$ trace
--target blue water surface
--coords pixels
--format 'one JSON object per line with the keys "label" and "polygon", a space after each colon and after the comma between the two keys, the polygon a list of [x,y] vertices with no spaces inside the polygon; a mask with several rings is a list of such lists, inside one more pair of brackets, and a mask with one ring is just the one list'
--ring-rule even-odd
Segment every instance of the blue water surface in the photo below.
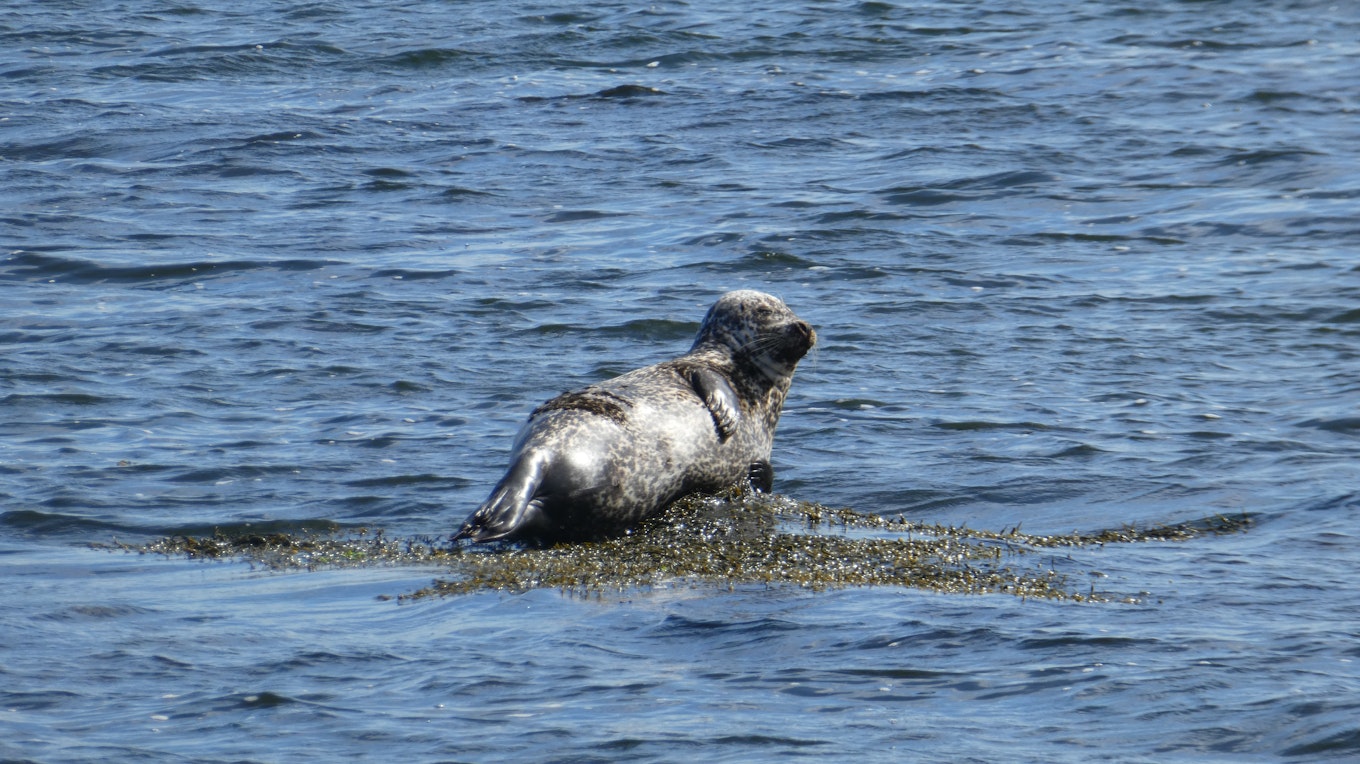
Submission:
{"label": "blue water surface", "polygon": [[[801,2],[777,8],[698,2],[199,3],[34,2],[0,9],[0,759],[27,761],[787,761],[1316,761],[1360,756],[1360,579],[1352,550],[1360,501],[1360,140],[1360,10],[1345,2]],[[1184,522],[1220,514],[1252,518],[1245,534],[1056,552],[1048,564],[1130,603],[1079,604],[905,590],[671,585],[580,598],[547,589],[397,602],[441,571],[398,567],[289,572],[91,550],[91,544],[245,527],[293,532],[382,527],[388,534],[449,534],[500,477],[514,432],[532,407],[556,393],[684,352],[710,302],[733,287],[773,291],[818,329],[819,347],[800,366],[775,443],[776,491],[801,500],[950,525],[1047,533]]]}

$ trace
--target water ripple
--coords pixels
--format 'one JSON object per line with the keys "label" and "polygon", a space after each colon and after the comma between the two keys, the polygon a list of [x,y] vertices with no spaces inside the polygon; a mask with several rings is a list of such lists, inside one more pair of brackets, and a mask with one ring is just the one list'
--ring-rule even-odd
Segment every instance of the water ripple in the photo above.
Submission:
{"label": "water ripple", "polygon": [[[1049,760],[1296,756],[1341,760],[1356,752],[1349,622],[1356,605],[1348,551],[1356,483],[1357,195],[1355,13],[1334,3],[1094,5],[1042,2],[808,4],[769,12],[739,6],[511,3],[166,5],[134,0],[97,11],[60,3],[17,4],[0,12],[0,229],[0,575],[10,596],[1,651],[13,727],[0,758],[240,759],[315,756],[317,739],[344,757],[672,760],[676,750],[713,760],[876,756],[909,746],[921,759]],[[825,504],[975,528],[1057,532],[1250,511],[1260,522],[1242,537],[1049,560],[1054,571],[1095,570],[1098,589],[1148,591],[1145,605],[1100,610],[867,589],[826,594],[655,590],[581,602],[543,591],[396,607],[378,597],[426,585],[429,573],[393,570],[267,576],[235,566],[84,556],[89,540],[235,529],[369,528],[439,535],[486,495],[526,414],[549,395],[682,352],[715,293],[744,286],[780,293],[824,338],[794,382],[774,452],[779,491]]]}

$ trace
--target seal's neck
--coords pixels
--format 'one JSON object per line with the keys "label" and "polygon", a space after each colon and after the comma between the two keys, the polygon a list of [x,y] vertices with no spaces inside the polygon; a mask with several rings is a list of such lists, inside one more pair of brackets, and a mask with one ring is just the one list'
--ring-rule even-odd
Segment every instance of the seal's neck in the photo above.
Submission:
{"label": "seal's neck", "polygon": [[765,353],[755,354],[740,349],[736,349],[721,341],[708,339],[696,342],[688,355],[729,369],[734,375],[742,377],[747,386],[763,391],[771,389],[787,390],[790,386],[792,369]]}

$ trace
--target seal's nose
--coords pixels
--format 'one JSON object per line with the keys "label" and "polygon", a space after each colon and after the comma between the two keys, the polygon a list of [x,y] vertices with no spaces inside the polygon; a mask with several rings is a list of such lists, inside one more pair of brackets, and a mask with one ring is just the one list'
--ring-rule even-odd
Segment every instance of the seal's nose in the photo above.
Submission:
{"label": "seal's nose", "polygon": [[801,358],[812,348],[816,341],[816,334],[810,325],[800,320],[795,320],[784,327],[782,331],[784,349],[782,355],[785,362],[794,363]]}

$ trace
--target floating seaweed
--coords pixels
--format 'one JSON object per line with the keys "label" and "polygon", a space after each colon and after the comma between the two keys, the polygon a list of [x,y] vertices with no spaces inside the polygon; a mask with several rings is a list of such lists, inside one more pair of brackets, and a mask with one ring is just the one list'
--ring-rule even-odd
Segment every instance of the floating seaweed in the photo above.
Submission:
{"label": "floating seaweed", "polygon": [[1022,597],[1082,601],[1127,601],[1132,598],[1078,590],[1068,576],[1044,564],[1046,550],[1148,542],[1179,542],[1210,534],[1238,533],[1251,525],[1250,517],[1216,515],[1186,523],[1146,528],[1132,526],[1089,533],[1032,536],[1013,529],[997,532],[923,523],[736,491],[717,497],[688,497],[622,536],[594,541],[539,547],[516,545],[452,545],[430,537],[390,538],[381,531],[355,530],[343,533],[215,532],[211,537],[172,536],[141,545],[98,545],[143,553],[211,559],[241,559],[273,569],[396,566],[437,566],[448,571],[428,586],[398,599],[456,595],[488,590],[519,591],[550,587],[581,595],[678,584],[721,586],[786,585],[817,589],[857,586],[898,586],[952,593],[1006,593]]}

